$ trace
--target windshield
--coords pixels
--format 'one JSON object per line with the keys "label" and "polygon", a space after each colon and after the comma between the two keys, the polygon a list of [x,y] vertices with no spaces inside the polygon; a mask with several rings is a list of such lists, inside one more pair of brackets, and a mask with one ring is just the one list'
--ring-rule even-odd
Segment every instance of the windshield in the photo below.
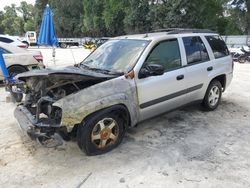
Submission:
{"label": "windshield", "polygon": [[134,66],[137,60],[143,51],[146,47],[150,41],[144,40],[120,39],[112,39],[103,44],[87,57],[81,64],[83,67],[95,70],[104,70],[110,72],[119,73],[123,73],[128,71],[132,69]]}

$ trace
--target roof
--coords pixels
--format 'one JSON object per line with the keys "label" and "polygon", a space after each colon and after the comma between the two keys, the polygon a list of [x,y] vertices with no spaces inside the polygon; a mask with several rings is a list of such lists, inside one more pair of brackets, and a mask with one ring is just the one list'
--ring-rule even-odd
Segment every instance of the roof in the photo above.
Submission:
{"label": "roof", "polygon": [[177,37],[184,36],[188,36],[207,35],[218,35],[217,33],[210,30],[204,29],[193,29],[167,28],[168,29],[164,29],[156,30],[152,32],[141,34],[126,35],[117,37],[114,38],[117,39],[135,39],[148,40],[152,40],[156,39],[161,38],[164,36]]}

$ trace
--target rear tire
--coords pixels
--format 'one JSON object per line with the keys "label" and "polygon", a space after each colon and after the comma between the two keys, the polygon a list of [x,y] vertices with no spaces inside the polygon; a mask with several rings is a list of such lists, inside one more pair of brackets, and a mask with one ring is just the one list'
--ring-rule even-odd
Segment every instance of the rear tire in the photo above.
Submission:
{"label": "rear tire", "polygon": [[27,71],[24,67],[20,66],[11,66],[13,67],[9,67],[8,70],[10,77],[12,77],[16,76],[16,75]]}
{"label": "rear tire", "polygon": [[221,83],[217,80],[213,80],[209,85],[206,92],[205,96],[202,103],[205,110],[210,111],[211,111],[215,110],[218,106],[221,100],[222,91],[222,87]]}
{"label": "rear tire", "polygon": [[29,43],[25,41],[21,42],[27,45],[27,49],[29,47]]}
{"label": "rear tire", "polygon": [[67,48],[67,44],[65,43],[61,43],[58,45],[62,48]]}
{"label": "rear tire", "polygon": [[125,120],[120,117],[118,113],[120,112],[112,111],[108,112],[104,110],[101,111],[96,113],[95,113],[86,119],[83,123],[78,126],[77,133],[77,141],[79,148],[83,151],[88,155],[98,155],[103,154],[110,151],[118,146],[121,142],[124,136],[125,132]]}

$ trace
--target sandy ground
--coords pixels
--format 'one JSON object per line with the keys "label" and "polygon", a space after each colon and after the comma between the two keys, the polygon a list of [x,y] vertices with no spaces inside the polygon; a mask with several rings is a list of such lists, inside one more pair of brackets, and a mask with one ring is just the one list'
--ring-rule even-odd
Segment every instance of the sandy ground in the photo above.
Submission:
{"label": "sandy ground", "polygon": [[[119,187],[189,187],[250,187],[250,70],[250,64],[236,64],[234,79],[229,89],[224,93],[221,105],[215,112],[201,112],[199,105],[187,107],[183,109],[159,116],[130,129],[121,145],[111,152],[100,156],[89,157],[82,153],[75,142],[66,142],[63,146],[56,149],[43,148],[22,134],[13,116],[15,105],[4,101],[6,94],[3,88],[0,89],[0,159],[0,187],[67,187],[71,188],[84,187],[98,187],[102,188]],[[69,50],[64,50],[65,57],[69,54]],[[73,49],[79,52],[84,49]]]}

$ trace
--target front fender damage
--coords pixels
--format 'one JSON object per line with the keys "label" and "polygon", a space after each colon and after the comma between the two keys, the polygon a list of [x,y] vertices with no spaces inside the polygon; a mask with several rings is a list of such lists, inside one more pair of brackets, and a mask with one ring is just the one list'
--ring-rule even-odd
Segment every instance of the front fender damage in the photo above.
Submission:
{"label": "front fender damage", "polygon": [[95,85],[80,91],[74,94],[72,94],[61,99],[52,105],[62,108],[62,114],[61,125],[67,127],[68,132],[71,131],[76,124],[80,124],[84,119],[84,118],[93,113],[99,110],[103,109],[119,104],[126,106],[130,115],[131,126],[134,126],[137,122],[139,118],[138,107],[137,109],[138,103],[137,97],[134,80],[127,79],[124,77],[120,77]]}

